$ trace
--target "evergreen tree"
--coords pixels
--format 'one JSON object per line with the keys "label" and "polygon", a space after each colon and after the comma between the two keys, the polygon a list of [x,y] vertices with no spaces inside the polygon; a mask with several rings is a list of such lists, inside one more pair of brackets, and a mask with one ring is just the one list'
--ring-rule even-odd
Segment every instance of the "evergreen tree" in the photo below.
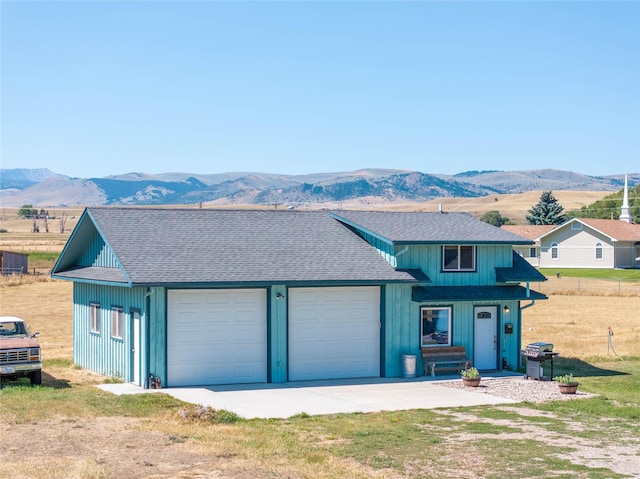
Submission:
{"label": "evergreen tree", "polygon": [[560,205],[554,196],[551,191],[546,191],[541,194],[539,202],[528,211],[529,214],[525,216],[529,225],[558,225],[564,223],[566,220],[566,216],[563,212],[564,208]]}

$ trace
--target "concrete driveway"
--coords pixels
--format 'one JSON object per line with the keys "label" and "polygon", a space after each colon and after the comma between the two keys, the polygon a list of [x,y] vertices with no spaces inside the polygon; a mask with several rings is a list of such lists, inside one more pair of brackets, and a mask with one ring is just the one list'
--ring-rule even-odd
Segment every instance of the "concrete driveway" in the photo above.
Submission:
{"label": "concrete driveway", "polygon": [[185,388],[143,389],[132,384],[104,384],[97,387],[115,394],[165,393],[185,402],[233,412],[244,418],[286,418],[299,414],[320,415],[341,413],[370,412],[502,404],[515,403],[516,401],[476,392],[471,388],[463,390],[438,386],[444,380],[460,381],[459,377],[439,380],[422,377],[410,379],[387,378],[297,382],[278,384],[263,384],[191,387]]}

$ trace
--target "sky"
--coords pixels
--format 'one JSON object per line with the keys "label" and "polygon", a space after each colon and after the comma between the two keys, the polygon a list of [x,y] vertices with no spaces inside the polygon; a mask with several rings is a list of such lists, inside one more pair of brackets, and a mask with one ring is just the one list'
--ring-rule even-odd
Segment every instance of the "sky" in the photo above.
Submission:
{"label": "sky", "polygon": [[525,170],[553,168],[597,176],[640,172],[640,1],[276,1],[57,1],[0,0],[0,168],[45,168],[71,177],[88,178],[137,172],[153,174],[172,172],[207,174],[230,172],[260,172],[292,175],[376,168],[407,169],[433,174],[453,174],[473,170]]}

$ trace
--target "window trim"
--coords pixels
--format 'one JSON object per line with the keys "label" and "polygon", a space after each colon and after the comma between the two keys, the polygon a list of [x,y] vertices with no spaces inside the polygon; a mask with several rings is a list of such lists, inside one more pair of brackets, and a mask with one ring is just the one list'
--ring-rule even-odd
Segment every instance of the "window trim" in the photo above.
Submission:
{"label": "window trim", "polygon": [[119,306],[111,306],[111,339],[123,340],[124,315],[124,309]]}
{"label": "window trim", "polygon": [[100,322],[101,309],[100,304],[96,302],[89,303],[90,315],[90,333],[95,334],[101,334],[101,320]]}
{"label": "window trim", "polygon": [[[477,249],[476,245],[459,245],[442,245],[441,252],[442,259],[441,264],[442,272],[477,272]],[[460,265],[461,252],[461,248],[471,248],[472,256],[472,268],[461,268]],[[446,255],[445,252],[448,248],[450,250],[453,248],[457,248],[457,268],[447,268],[445,262]]]}
{"label": "window trim", "polygon": [[558,243],[556,242],[552,242],[550,248],[550,256],[552,260],[558,260],[559,256],[559,250]]}
{"label": "window trim", "polygon": [[599,261],[603,261],[604,259],[604,252],[603,245],[601,242],[597,242],[595,246],[595,260]]}
{"label": "window trim", "polygon": [[[420,347],[422,348],[443,347],[452,345],[453,312],[453,307],[450,305],[446,306],[420,306]],[[440,343],[438,342],[430,344],[426,344],[424,341],[424,312],[428,310],[432,311],[435,310],[444,310],[448,312],[447,325],[447,341]]]}

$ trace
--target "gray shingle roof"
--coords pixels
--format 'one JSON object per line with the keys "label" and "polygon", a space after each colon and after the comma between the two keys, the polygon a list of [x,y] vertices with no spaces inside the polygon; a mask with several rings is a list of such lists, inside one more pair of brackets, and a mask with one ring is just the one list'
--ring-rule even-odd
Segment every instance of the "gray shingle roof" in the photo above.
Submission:
{"label": "gray shingle roof", "polygon": [[81,267],[79,268],[73,268],[62,272],[56,273],[56,277],[73,279],[97,281],[111,283],[122,283],[125,285],[129,283],[122,270],[115,268],[93,267]]}
{"label": "gray shingle roof", "polygon": [[334,211],[332,215],[353,226],[358,225],[366,230],[394,243],[453,243],[460,244],[471,243],[476,244],[480,243],[533,244],[531,240],[480,221],[467,213],[429,212],[391,212],[369,211]]}
{"label": "gray shingle roof", "polygon": [[142,208],[98,208],[88,208],[88,213],[115,254],[133,284],[259,283],[334,282],[371,284],[385,282],[416,282],[411,272],[394,270],[371,246],[325,212],[315,211],[265,210],[160,209]]}

